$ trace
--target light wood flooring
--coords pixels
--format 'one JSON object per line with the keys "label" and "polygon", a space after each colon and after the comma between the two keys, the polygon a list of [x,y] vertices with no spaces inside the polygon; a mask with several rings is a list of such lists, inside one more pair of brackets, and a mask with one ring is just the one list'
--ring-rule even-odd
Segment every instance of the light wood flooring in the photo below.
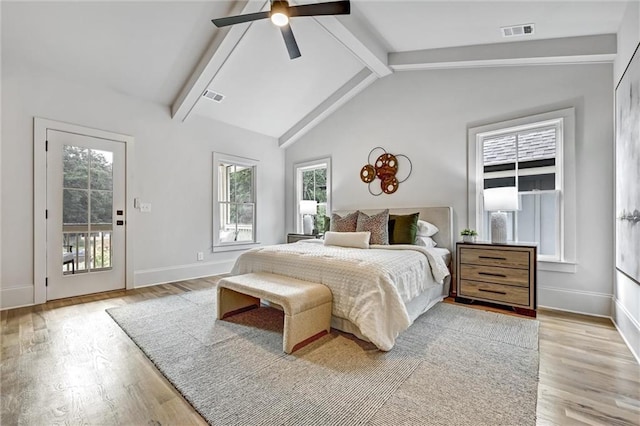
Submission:
{"label": "light wood flooring", "polygon": [[[180,395],[104,311],[108,308],[178,293],[213,287],[217,281],[215,277],[126,291],[113,292],[52,302],[41,305],[0,312],[1,339],[0,424],[4,426],[20,424],[29,425],[77,424],[98,425],[198,425],[206,423]],[[609,320],[540,309],[538,316],[540,323],[540,375],[537,416],[538,425],[640,425],[640,367]]]}

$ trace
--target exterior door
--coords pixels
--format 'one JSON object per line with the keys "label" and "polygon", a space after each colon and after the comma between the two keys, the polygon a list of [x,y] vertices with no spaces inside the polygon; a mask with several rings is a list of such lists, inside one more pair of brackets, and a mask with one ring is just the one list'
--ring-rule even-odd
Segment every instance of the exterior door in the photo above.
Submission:
{"label": "exterior door", "polygon": [[47,134],[48,147],[47,154],[47,286],[46,299],[50,300],[125,288],[125,143],[78,134],[48,129]]}

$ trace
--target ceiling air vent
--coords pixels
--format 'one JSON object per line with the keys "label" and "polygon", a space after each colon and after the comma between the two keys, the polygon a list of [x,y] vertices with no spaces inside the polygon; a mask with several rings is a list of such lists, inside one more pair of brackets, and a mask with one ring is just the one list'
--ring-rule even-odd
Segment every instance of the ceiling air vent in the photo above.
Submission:
{"label": "ceiling air vent", "polygon": [[501,30],[503,37],[510,37],[519,36],[532,35],[534,32],[534,24],[521,24],[523,25],[518,25],[505,27],[501,27]]}
{"label": "ceiling air vent", "polygon": [[221,94],[207,89],[205,91],[202,96],[206,98],[214,101],[219,103],[223,100],[225,96]]}

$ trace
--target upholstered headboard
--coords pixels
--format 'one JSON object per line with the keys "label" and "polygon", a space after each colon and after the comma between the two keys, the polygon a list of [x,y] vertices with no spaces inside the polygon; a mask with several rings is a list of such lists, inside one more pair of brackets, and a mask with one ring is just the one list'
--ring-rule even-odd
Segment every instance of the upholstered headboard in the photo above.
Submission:
{"label": "upholstered headboard", "polygon": [[[418,212],[420,219],[431,223],[439,228],[439,232],[432,237],[436,242],[439,247],[448,248],[453,254],[455,248],[452,217],[452,207],[417,207],[413,208],[389,208],[389,214],[405,215]],[[354,208],[349,210],[340,210],[332,212],[342,216],[354,211],[359,210],[368,215],[375,214],[384,209],[358,209]]]}

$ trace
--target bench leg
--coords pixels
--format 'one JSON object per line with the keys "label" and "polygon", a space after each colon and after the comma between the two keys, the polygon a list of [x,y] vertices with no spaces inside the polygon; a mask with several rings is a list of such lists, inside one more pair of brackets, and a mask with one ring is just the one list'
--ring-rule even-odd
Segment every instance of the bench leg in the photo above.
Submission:
{"label": "bench leg", "polygon": [[225,318],[252,308],[260,306],[260,299],[247,295],[222,287],[218,287],[217,294],[217,319],[221,320]]}
{"label": "bench leg", "polygon": [[283,351],[289,354],[297,350],[324,334],[329,332],[330,328],[332,304],[329,302],[299,313],[294,315],[290,315],[285,312],[283,340]]}

